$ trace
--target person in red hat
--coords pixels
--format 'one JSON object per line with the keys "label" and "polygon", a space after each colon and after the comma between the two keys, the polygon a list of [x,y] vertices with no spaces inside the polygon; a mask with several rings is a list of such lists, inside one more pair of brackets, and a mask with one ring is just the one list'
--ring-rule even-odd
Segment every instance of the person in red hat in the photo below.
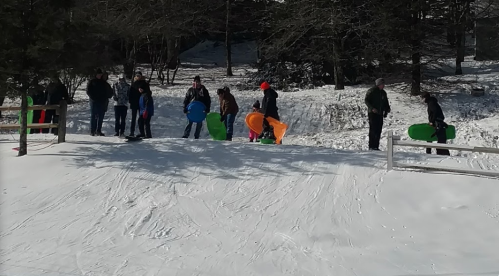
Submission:
{"label": "person in red hat", "polygon": [[271,139],[275,139],[273,132],[273,130],[270,125],[266,119],[268,116],[277,120],[281,120],[278,113],[278,109],[276,101],[278,97],[278,93],[270,87],[269,82],[263,81],[260,86],[261,90],[263,90],[264,96],[262,100],[261,111],[264,114],[263,129],[262,133],[257,137],[260,139],[267,137]]}

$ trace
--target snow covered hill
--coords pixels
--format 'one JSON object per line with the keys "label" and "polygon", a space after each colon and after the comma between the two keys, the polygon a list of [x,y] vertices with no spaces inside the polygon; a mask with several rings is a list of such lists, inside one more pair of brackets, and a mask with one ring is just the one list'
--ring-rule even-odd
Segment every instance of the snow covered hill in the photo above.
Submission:
{"label": "snow covered hill", "polygon": [[[278,105],[282,120],[290,126],[281,146],[247,143],[248,130],[243,121],[254,101],[262,97],[261,90],[241,91],[236,88],[251,68],[247,65],[236,65],[233,78],[224,77],[222,49],[205,42],[184,53],[175,86],[152,85],[156,111],[152,121],[153,139],[128,144],[113,136],[114,118],[111,104],[104,125],[105,137],[89,137],[89,108],[85,93],[79,90],[77,103],[69,107],[67,143],[55,144],[53,135],[29,135],[28,156],[18,158],[12,148],[18,146],[18,134],[0,134],[0,181],[2,192],[0,199],[0,275],[58,276],[63,275],[107,276],[158,275],[432,275],[498,275],[497,261],[499,210],[499,180],[474,176],[403,170],[386,171],[386,152],[366,152],[368,130],[364,104],[365,86],[350,87],[338,92],[330,86],[309,90],[279,93]],[[469,61],[460,79],[475,78],[486,87],[486,97],[472,98],[453,76],[443,77],[435,85],[448,122],[457,126],[456,144],[497,147],[499,132],[499,73],[490,66]],[[183,98],[194,76],[199,74],[212,95],[212,111],[218,111],[216,89],[229,84],[242,110],[235,123],[235,140],[231,142],[211,141],[205,129],[200,140],[180,139],[187,120],[182,112]],[[407,126],[426,121],[426,107],[399,84],[388,84],[387,89],[393,112],[385,122],[381,148],[385,148],[386,130],[392,130],[407,140]],[[404,162],[499,171],[499,158],[493,155],[452,152],[450,158],[423,154],[424,149],[400,148],[395,156]],[[255,57],[252,45],[235,45],[238,63],[250,62]],[[17,120],[12,113],[3,120]]]}
{"label": "snow covered hill", "polygon": [[[31,152],[29,156],[21,158],[3,158],[1,162],[2,172],[1,229],[1,275],[303,275],[497,275],[497,250],[499,246],[499,233],[495,230],[499,222],[498,181],[479,177],[400,171],[385,172],[385,157],[383,153],[340,151],[323,148],[284,145],[280,146],[179,139],[155,139],[133,143],[124,143],[116,138],[98,137],[91,141],[82,135],[70,135],[67,143]],[[441,157],[404,154],[402,158],[424,163],[441,162]],[[4,142],[0,144],[3,157],[10,152],[12,144]],[[464,158],[453,157],[454,166],[469,166]]]}

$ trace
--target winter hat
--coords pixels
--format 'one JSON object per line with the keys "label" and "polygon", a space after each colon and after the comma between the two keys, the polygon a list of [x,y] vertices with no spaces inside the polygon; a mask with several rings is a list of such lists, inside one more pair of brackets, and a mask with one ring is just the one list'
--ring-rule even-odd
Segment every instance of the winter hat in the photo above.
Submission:
{"label": "winter hat", "polygon": [[258,100],[253,104],[253,108],[260,109],[260,103]]}
{"label": "winter hat", "polygon": [[225,90],[224,92],[224,89],[217,89],[217,95],[220,95],[224,94]]}
{"label": "winter hat", "polygon": [[264,81],[265,82],[261,83],[260,87],[262,90],[266,90],[270,88],[270,84],[268,82]]}
{"label": "winter hat", "polygon": [[143,76],[141,71],[137,71],[135,74],[135,76]]}
{"label": "winter hat", "polygon": [[201,79],[200,81],[200,77],[201,76],[197,75],[194,77],[194,81],[199,81],[200,83]]}
{"label": "winter hat", "polygon": [[103,74],[102,69],[98,68],[96,71],[96,74]]}
{"label": "winter hat", "polygon": [[375,82],[376,86],[383,85],[385,84],[385,80],[382,78],[377,78]]}

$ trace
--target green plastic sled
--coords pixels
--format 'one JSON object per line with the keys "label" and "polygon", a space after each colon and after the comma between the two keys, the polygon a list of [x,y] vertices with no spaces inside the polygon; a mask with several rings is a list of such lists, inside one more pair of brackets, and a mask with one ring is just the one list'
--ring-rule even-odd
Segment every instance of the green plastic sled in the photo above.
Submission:
{"label": "green plastic sled", "polygon": [[275,142],[275,140],[271,139],[260,139],[260,143],[263,144],[274,144]]}
{"label": "green plastic sled", "polygon": [[220,113],[213,112],[212,113],[208,113],[206,116],[206,122],[208,131],[213,140],[226,140],[226,128],[223,122],[220,121],[221,117]]}
{"label": "green plastic sled", "polygon": [[[32,124],[33,122],[33,110],[28,110],[27,115],[27,124]],[[33,99],[29,96],[28,95],[27,100],[28,106],[33,106]],[[19,124],[22,124],[22,112],[20,111],[19,110],[18,115],[19,121],[18,119]],[[30,134],[30,128],[27,129],[27,134]],[[20,130],[18,130],[18,133],[20,133]]]}
{"label": "green plastic sled", "polygon": [[[431,137],[435,132],[435,129],[427,123],[422,123],[424,124],[419,124],[411,125],[408,130],[408,134],[411,139],[422,141],[437,141],[437,136]],[[455,127],[452,125],[448,125],[446,132],[447,139],[454,139],[455,137]]]}

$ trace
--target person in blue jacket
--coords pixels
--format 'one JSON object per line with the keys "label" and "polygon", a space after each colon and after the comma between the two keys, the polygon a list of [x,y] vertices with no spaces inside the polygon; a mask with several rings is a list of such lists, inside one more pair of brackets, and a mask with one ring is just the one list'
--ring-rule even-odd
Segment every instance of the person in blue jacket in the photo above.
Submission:
{"label": "person in blue jacket", "polygon": [[141,94],[139,101],[139,117],[138,122],[140,134],[135,137],[139,137],[152,138],[150,124],[151,119],[154,114],[154,103],[151,90],[146,86],[142,86],[138,89]]}

